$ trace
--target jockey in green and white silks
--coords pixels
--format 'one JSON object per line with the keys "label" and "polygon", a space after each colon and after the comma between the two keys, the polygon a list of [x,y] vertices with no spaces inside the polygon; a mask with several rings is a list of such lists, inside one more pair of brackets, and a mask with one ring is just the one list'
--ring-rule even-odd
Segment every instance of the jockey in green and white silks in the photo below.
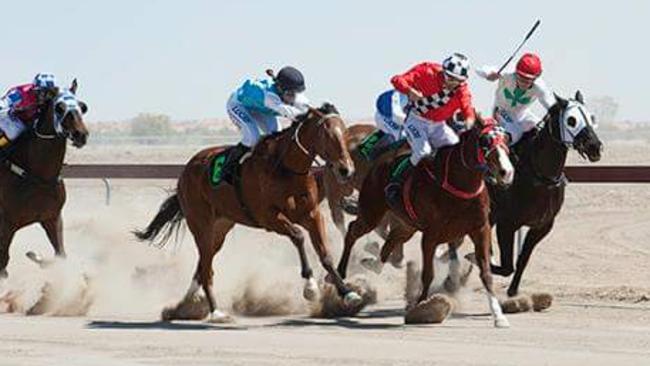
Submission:
{"label": "jockey in green and white silks", "polygon": [[478,75],[490,81],[499,81],[495,96],[494,117],[506,130],[510,136],[510,145],[514,144],[520,140],[523,134],[535,128],[541,119],[532,111],[532,107],[537,100],[544,108],[549,109],[555,102],[555,97],[540,76],[542,72],[542,66],[539,57],[534,54],[527,53],[518,61],[515,72],[511,73],[498,74],[496,68],[485,67],[477,71]]}

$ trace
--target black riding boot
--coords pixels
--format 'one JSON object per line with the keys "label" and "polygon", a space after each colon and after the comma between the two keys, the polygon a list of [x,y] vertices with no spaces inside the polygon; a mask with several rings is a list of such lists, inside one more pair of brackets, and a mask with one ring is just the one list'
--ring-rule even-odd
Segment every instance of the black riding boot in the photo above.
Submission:
{"label": "black riding boot", "polygon": [[395,208],[399,207],[401,201],[402,187],[405,180],[413,166],[409,158],[404,158],[399,164],[393,171],[389,182],[385,189],[385,193],[387,202],[390,207]]}
{"label": "black riding boot", "polygon": [[223,179],[231,184],[234,184],[235,180],[238,175],[239,161],[251,148],[240,143],[229,150],[227,159],[224,165],[223,172]]}

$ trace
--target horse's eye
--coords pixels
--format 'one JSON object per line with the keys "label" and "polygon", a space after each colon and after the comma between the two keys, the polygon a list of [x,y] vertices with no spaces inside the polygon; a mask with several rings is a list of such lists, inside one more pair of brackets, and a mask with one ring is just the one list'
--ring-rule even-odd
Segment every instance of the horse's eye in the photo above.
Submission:
{"label": "horse's eye", "polygon": [[577,125],[577,121],[575,117],[574,116],[570,116],[567,120],[567,122],[568,126],[572,128],[576,126]]}
{"label": "horse's eye", "polygon": [[61,102],[55,105],[55,112],[57,115],[61,115],[65,112],[66,108],[66,107],[65,103]]}

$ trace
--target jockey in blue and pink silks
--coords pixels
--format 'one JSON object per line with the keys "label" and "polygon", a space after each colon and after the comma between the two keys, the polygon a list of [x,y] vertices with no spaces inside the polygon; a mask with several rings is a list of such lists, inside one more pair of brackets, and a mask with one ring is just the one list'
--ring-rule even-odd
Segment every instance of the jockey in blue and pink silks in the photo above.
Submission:
{"label": "jockey in blue and pink silks", "polygon": [[0,100],[0,149],[4,149],[17,139],[25,130],[33,124],[38,117],[41,109],[48,100],[56,96],[58,88],[54,75],[47,73],[38,73],[32,83],[17,86],[9,89]]}

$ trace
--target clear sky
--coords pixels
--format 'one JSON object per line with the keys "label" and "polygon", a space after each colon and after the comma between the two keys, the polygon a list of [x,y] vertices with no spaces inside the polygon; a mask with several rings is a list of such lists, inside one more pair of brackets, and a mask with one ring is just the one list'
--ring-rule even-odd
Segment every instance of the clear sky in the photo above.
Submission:
{"label": "clear sky", "polygon": [[[29,81],[37,71],[51,71],[66,82],[77,76],[80,82],[80,93],[90,106],[89,120],[127,119],[140,112],[156,112],[168,114],[177,119],[224,117],[226,97],[247,77],[262,76],[265,68],[291,64],[303,70],[308,82],[308,95],[314,102],[331,101],[350,119],[372,116],[376,95],[389,87],[388,78],[423,60],[440,60],[453,51],[467,53],[474,66],[502,63],[538,17],[543,23],[525,49],[539,52],[544,63],[547,83],[562,94],[572,93],[579,87],[589,97],[607,95],[614,97],[620,104],[618,119],[650,120],[649,86],[650,36],[650,1],[555,1],[435,1],[354,1],[350,0],[306,1],[280,0],[273,1],[123,0],[100,1],[23,0],[2,2],[2,49],[0,63],[0,86],[4,88]],[[490,110],[494,85],[473,76],[471,85],[477,107],[484,111]]]}

